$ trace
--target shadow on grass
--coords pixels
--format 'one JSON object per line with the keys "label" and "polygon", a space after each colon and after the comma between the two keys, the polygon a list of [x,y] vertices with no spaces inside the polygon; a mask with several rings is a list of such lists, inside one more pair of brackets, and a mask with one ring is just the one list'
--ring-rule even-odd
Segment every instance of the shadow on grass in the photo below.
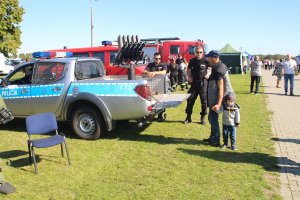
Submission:
{"label": "shadow on grass", "polygon": [[[181,144],[198,145],[203,144],[201,145],[206,145],[206,143],[201,140],[184,138],[166,137],[162,135],[157,135],[141,134],[145,129],[151,125],[151,123],[149,123],[145,124],[142,128],[137,128],[137,123],[133,122],[129,122],[125,124],[118,124],[114,130],[110,133],[103,136],[103,139],[116,139],[129,141],[133,141],[150,142],[161,144]],[[164,123],[166,122],[161,122]]]}
{"label": "shadow on grass", "polygon": [[[7,159],[7,165],[17,168],[26,166],[31,165],[31,162],[30,162],[28,157],[24,158],[17,158],[20,156],[28,155],[28,152],[20,150],[9,150],[11,151],[6,151],[0,152],[0,158],[5,159]],[[36,156],[36,161],[37,163],[41,161],[40,157],[37,154]],[[16,158],[18,159],[15,159]]]}
{"label": "shadow on grass", "polygon": [[[167,137],[160,135],[151,135],[147,134],[147,135],[140,134],[152,124],[147,122],[143,127],[139,128],[137,126],[137,122],[133,121],[130,121],[125,123],[118,123],[116,127],[112,132],[106,133],[100,137],[106,139],[115,139],[133,141],[151,142],[161,144],[186,144],[197,145],[201,144],[206,145],[202,140],[183,138]],[[0,130],[4,130],[20,132],[24,132],[26,135],[26,127],[24,119],[15,119],[9,123],[3,125],[5,126],[0,126]],[[67,138],[72,138],[79,139],[74,135],[69,122],[58,122],[59,133],[60,132],[64,133]],[[161,123],[183,123],[183,121],[174,120],[176,121],[169,121],[167,120]]]}
{"label": "shadow on grass", "polygon": [[179,148],[178,150],[184,153],[190,154],[190,155],[203,157],[215,160],[222,162],[235,163],[246,163],[260,165],[266,170],[269,171],[276,171],[278,172],[280,168],[278,167],[277,162],[277,158],[273,156],[267,155],[269,154],[259,153],[246,152],[244,153],[236,152],[218,151],[196,150]]}
{"label": "shadow on grass", "polygon": [[20,150],[12,150],[8,151],[0,152],[0,158],[5,159],[6,159],[22,156],[28,154],[28,152]]}
{"label": "shadow on grass", "polygon": [[[254,96],[256,95],[252,94],[248,91],[235,91],[236,94],[240,94],[252,96]],[[259,95],[266,94],[266,93],[259,91],[258,93]]]}
{"label": "shadow on grass", "polygon": [[300,175],[300,168],[299,163],[296,162],[286,157],[276,157],[268,155],[268,154],[252,152],[242,152],[244,153],[236,152],[214,151],[210,151],[204,150],[206,151],[188,149],[178,148],[178,150],[184,153],[190,154],[190,155],[203,157],[216,160],[221,162],[238,163],[243,163],[254,164],[262,166],[265,170],[275,172],[285,173],[289,173],[295,175]]}
{"label": "shadow on grass", "polygon": [[5,124],[3,124],[0,126],[0,130],[5,130],[19,132],[26,132],[26,130],[25,119],[13,119],[13,120]]}
{"label": "shadow on grass", "polygon": [[[4,130],[18,132],[24,132],[26,135],[26,126],[25,119],[23,119],[17,118],[5,124],[1,124],[0,129],[0,130]],[[67,122],[58,122],[58,129],[59,133],[63,133],[66,137],[72,138],[76,138],[75,137],[71,128],[70,124]]]}

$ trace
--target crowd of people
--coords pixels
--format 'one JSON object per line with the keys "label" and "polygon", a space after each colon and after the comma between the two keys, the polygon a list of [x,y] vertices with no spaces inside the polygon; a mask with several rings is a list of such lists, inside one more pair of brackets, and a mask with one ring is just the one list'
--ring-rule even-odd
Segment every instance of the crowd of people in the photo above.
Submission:
{"label": "crowd of people", "polygon": [[[240,108],[236,102],[236,96],[230,83],[227,66],[220,60],[220,53],[214,49],[204,56],[204,48],[199,46],[194,49],[195,56],[189,62],[179,54],[177,58],[172,57],[167,64],[161,64],[161,56],[158,52],[154,54],[154,62],[148,64],[143,74],[152,77],[158,74],[168,74],[173,91],[176,91],[176,88],[179,84],[181,90],[187,89],[190,96],[187,100],[186,110],[185,108],[186,117],[183,124],[188,124],[192,122],[192,118],[193,108],[197,98],[199,96],[201,108],[200,117],[200,124],[203,125],[207,122],[205,120],[207,114],[210,127],[210,137],[205,140],[213,146],[224,148],[228,148],[228,139],[230,138],[232,150],[237,150],[236,143],[236,129],[240,124],[240,115],[239,110]],[[276,87],[280,89],[280,80],[284,77],[284,94],[294,96],[294,76],[299,73],[299,66],[289,53],[285,58],[280,59],[273,62],[263,62],[259,56],[255,56],[249,65],[251,78],[250,87],[250,93],[256,95],[259,93],[260,83],[262,74],[262,70],[266,70],[274,68],[273,75],[277,77],[276,83]],[[222,132],[223,136],[223,145],[220,144],[220,139],[219,114],[223,113],[223,128]]]}
{"label": "crowd of people", "polygon": [[[257,95],[259,90],[261,75],[262,77],[262,69],[269,70],[274,68],[272,75],[277,77],[276,82],[276,86],[277,88],[281,88],[280,83],[282,79],[283,76],[284,80],[284,95],[287,95],[294,96],[294,76],[299,74],[300,70],[300,63],[298,63],[294,60],[290,54],[287,54],[287,56],[283,58],[279,59],[269,63],[265,61],[264,64],[261,60],[259,56],[255,56],[254,60],[250,64],[251,81],[250,88],[250,93],[256,94]],[[253,90],[254,83],[255,81],[255,90]]]}
{"label": "crowd of people", "polygon": [[[237,150],[236,143],[236,127],[238,127],[240,123],[239,107],[236,103],[236,96],[231,86],[227,67],[220,59],[220,54],[217,50],[213,50],[204,56],[204,51],[203,47],[199,46],[194,49],[195,57],[190,60],[189,63],[179,54],[177,58],[171,58],[167,65],[161,63],[161,56],[158,52],[154,54],[154,62],[148,64],[143,73],[144,76],[152,77],[158,74],[165,74],[167,73],[170,78],[171,86],[175,91],[177,85],[180,85],[181,90],[187,89],[189,84],[190,86],[187,92],[191,94],[187,101],[187,105],[185,110],[186,116],[184,123],[187,124],[192,122],[192,117],[193,107],[198,96],[200,97],[201,110],[200,115],[200,124],[204,125],[208,109],[208,119],[210,126],[210,137],[206,140],[210,145],[223,148],[228,147],[228,138],[230,137],[232,150]],[[219,114],[223,112],[223,145],[220,144],[220,139]],[[157,117],[160,119],[161,115]]]}

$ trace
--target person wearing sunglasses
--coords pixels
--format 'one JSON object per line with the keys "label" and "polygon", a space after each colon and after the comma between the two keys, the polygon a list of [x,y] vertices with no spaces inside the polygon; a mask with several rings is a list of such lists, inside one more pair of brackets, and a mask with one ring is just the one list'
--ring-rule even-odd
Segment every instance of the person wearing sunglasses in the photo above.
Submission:
{"label": "person wearing sunglasses", "polygon": [[160,53],[156,52],[155,54],[154,52],[154,62],[152,62],[148,64],[143,72],[143,75],[149,77],[154,77],[155,75],[162,74],[166,74],[167,68],[167,66],[165,64],[161,63],[161,57]]}
{"label": "person wearing sunglasses", "polygon": [[[155,54],[154,52],[154,62],[152,62],[148,64],[143,72],[143,76],[149,77],[151,78],[157,75],[166,75],[167,70],[167,66],[163,63],[161,61],[161,57],[160,53],[156,52]],[[164,108],[158,115],[157,121],[161,122],[164,121],[164,117],[163,117],[165,110]]]}
{"label": "person wearing sunglasses", "polygon": [[187,102],[187,106],[185,110],[186,114],[186,118],[184,122],[186,124],[190,123],[192,122],[191,117],[193,111],[193,107],[196,100],[198,96],[199,95],[201,103],[200,122],[200,124],[204,125],[205,123],[205,117],[207,114],[207,79],[204,77],[207,75],[207,71],[209,64],[207,60],[204,57],[203,47],[199,46],[198,45],[195,49],[194,54],[195,52],[195,57],[190,60],[187,71],[188,78],[188,82],[191,86],[189,90],[187,91],[192,95],[188,98]]}

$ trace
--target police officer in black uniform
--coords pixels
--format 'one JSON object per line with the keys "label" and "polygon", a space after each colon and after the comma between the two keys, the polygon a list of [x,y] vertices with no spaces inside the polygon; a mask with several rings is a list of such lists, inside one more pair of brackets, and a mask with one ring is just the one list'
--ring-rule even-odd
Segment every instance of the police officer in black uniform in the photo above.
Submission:
{"label": "police officer in black uniform", "polygon": [[188,67],[188,81],[191,85],[191,87],[188,92],[192,95],[188,98],[187,102],[187,106],[185,110],[186,114],[187,114],[186,118],[184,122],[185,124],[190,123],[192,122],[191,117],[193,111],[193,107],[198,95],[200,96],[201,104],[200,120],[200,124],[205,124],[205,116],[207,113],[207,81],[205,78],[205,76],[207,72],[207,68],[209,64],[207,60],[205,60],[203,54],[204,54],[203,49],[200,45],[195,48],[195,57],[190,60]]}
{"label": "police officer in black uniform", "polygon": [[161,63],[161,57],[160,53],[156,52],[155,54],[154,52],[154,62],[152,62],[148,64],[143,72],[143,75],[150,77],[152,77],[158,74],[166,74],[166,72],[167,68],[165,64]]}
{"label": "police officer in black uniform", "polygon": [[[166,74],[167,70],[167,66],[165,64],[161,63],[161,57],[160,53],[156,52],[155,54],[154,52],[154,62],[152,62],[148,64],[143,72],[143,74],[144,76],[153,77],[156,75],[161,74]],[[158,121],[163,121],[163,114],[165,110],[164,110],[158,114]]]}

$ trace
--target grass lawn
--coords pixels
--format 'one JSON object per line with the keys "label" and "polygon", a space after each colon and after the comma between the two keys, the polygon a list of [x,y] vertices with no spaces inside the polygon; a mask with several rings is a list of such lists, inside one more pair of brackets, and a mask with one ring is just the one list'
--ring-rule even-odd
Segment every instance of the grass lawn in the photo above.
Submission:
{"label": "grass lawn", "polygon": [[186,102],[178,107],[167,110],[167,120],[161,123],[155,122],[148,124],[142,129],[137,128],[136,123],[132,122],[121,124],[112,132],[95,141],[87,141],[74,138],[68,125],[59,123],[60,130],[66,134],[69,147],[72,165],[68,165],[66,157],[60,157],[60,150],[58,146],[46,149],[37,149],[39,174],[35,176],[33,165],[29,165],[27,151],[27,139],[24,120],[16,120],[0,127],[0,164],[3,168],[5,179],[16,187],[16,192],[6,196],[0,194],[0,199],[121,199],[281,199],[279,176],[273,144],[269,114],[263,93],[257,96],[249,94],[250,75],[231,75],[231,81],[237,94],[237,102],[241,108],[241,127],[237,128],[237,151],[208,146],[203,140],[209,137],[210,128],[209,123],[203,126],[199,124],[199,100],[195,103],[193,118],[193,123],[185,125],[181,122],[185,119],[185,111]]}

